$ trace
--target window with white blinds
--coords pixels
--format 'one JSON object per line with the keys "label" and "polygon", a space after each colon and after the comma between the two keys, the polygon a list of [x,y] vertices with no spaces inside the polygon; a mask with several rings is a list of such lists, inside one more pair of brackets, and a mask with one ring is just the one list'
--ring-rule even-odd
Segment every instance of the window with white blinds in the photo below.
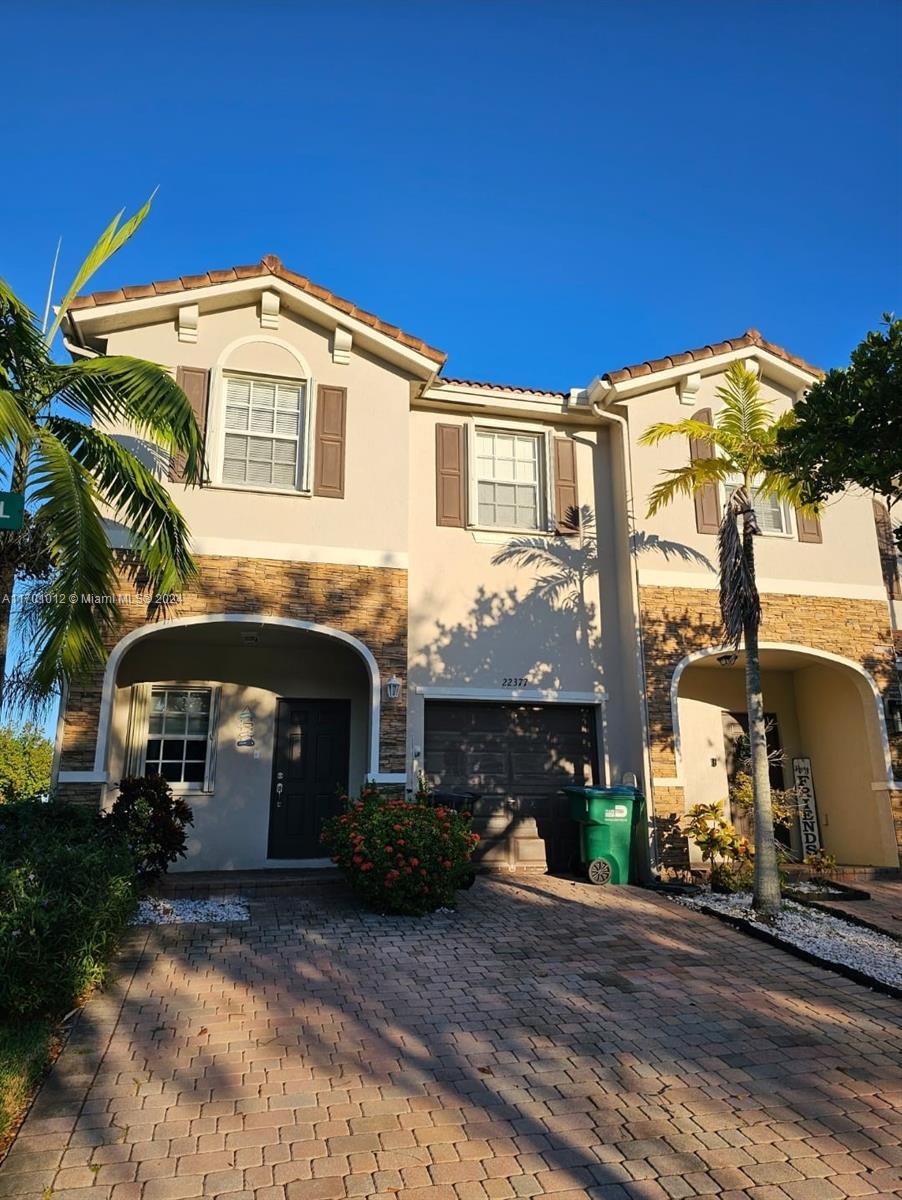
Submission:
{"label": "window with white blinds", "polygon": [[[788,505],[773,496],[761,496],[753,486],[750,490],[750,498],[762,534],[787,534],[791,533]],[[725,502],[729,502],[733,494],[742,485],[742,475],[736,474],[730,476],[725,485]]]}
{"label": "window with white blinds", "polygon": [[226,377],[223,468],[222,479],[224,483],[293,488],[300,486],[300,466],[302,462],[306,395],[303,383],[233,376]]}
{"label": "window with white blinds", "polygon": [[481,526],[535,530],[540,528],[542,517],[542,440],[540,436],[478,428],[476,432],[476,466],[478,521]]}

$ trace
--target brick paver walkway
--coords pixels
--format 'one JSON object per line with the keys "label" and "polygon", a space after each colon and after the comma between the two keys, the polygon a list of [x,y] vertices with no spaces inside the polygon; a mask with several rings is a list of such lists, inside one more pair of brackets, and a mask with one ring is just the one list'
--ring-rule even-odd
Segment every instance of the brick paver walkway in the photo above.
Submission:
{"label": "brick paver walkway", "polygon": [[845,1196],[896,1195],[902,1188],[902,1026],[897,1002],[743,936],[711,919],[645,893],[540,879],[480,880],[456,912],[416,921],[360,914],[340,887],[313,887],[302,898],[255,902],[251,925],[163,928],[134,934],[115,990],[91,1002],[0,1172],[0,1196],[42,1200],[172,1200],[221,1195],[234,1200],[334,1200],[353,1196],[417,1200],[478,1200],[542,1195],[673,1200],[696,1195],[763,1200],[841,1200]]}
{"label": "brick paver walkway", "polygon": [[862,919],[896,937],[902,937],[902,882],[867,881],[857,885],[869,893],[870,899],[866,901],[858,900],[823,901],[830,909]]}

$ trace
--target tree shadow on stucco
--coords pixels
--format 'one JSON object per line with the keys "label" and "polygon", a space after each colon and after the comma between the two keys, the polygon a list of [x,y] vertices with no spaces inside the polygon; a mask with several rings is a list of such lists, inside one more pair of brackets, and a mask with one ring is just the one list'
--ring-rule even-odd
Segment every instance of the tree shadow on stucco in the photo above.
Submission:
{"label": "tree shadow on stucco", "polygon": [[[453,624],[435,618],[432,635],[412,673],[412,682],[446,680],[465,685],[502,684],[504,677],[527,681],[511,688],[511,701],[516,703],[519,689],[559,691],[573,688],[573,679],[584,679],[583,691],[592,691],[603,682],[598,546],[592,510],[586,507],[573,516],[575,532],[568,536],[531,535],[512,538],[493,554],[491,565],[516,567],[531,581],[524,592],[514,585],[502,591],[479,585],[465,618]],[[498,847],[521,834],[527,821],[535,818],[552,870],[570,868],[577,850],[576,834],[564,817],[564,800],[559,788],[574,781],[571,764],[558,737],[550,732],[543,746],[542,773],[547,780],[549,796],[537,809],[517,793],[516,779],[509,779],[505,788],[480,785],[491,753],[470,757],[466,774],[443,779],[440,772],[432,772],[432,782],[443,788],[480,791],[483,797],[473,806],[478,825],[491,821],[491,828],[484,828],[480,852],[489,858]],[[537,754],[536,740],[520,727],[513,712],[504,736],[513,761]],[[603,782],[593,775],[578,782]],[[594,744],[588,758],[596,758]]]}

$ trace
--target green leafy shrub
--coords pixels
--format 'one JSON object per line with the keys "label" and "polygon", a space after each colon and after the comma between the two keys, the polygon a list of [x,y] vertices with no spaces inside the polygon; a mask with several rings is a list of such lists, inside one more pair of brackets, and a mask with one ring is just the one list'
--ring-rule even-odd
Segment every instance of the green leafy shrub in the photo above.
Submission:
{"label": "green leafy shrub", "polygon": [[750,890],[753,883],[753,861],[754,851],[747,839],[739,834],[731,822],[726,818],[720,801],[707,804],[697,804],[688,811],[685,832],[699,846],[703,861],[710,863],[712,891],[729,893]]}
{"label": "green leafy shrub", "polygon": [[27,723],[19,729],[8,725],[0,727],[0,804],[36,798],[49,792],[53,751],[52,743],[36,725]]}
{"label": "green leafy shrub", "polygon": [[820,848],[817,852],[807,855],[804,859],[804,865],[812,869],[817,876],[829,876],[836,873],[838,864],[836,857]]}
{"label": "green leafy shrub", "polygon": [[454,894],[468,871],[469,860],[480,837],[470,831],[470,817],[446,808],[384,797],[374,788],[366,786],[357,800],[349,801],[346,811],[325,823],[321,839],[356,891],[377,911],[421,915],[452,903]]}
{"label": "green leafy shrub", "polygon": [[183,798],[174,796],[168,783],[158,774],[136,777],[127,777],[120,782],[118,796],[106,818],[108,825],[123,836],[132,850],[139,878],[146,881],[155,879],[166,871],[170,863],[185,855],[186,839],[185,826],[193,823],[193,811]]}
{"label": "green leafy shrub", "polygon": [[137,895],[134,861],[126,842],[94,811],[60,804],[25,801],[0,808],[0,1013],[18,1017],[59,1013],[71,1007],[90,987],[102,980],[110,954],[133,912]]}

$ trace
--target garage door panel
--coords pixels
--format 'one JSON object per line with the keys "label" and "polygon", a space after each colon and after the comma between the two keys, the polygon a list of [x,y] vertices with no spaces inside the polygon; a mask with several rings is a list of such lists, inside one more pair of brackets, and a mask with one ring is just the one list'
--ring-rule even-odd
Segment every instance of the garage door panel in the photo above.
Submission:
{"label": "garage door panel", "polygon": [[[566,865],[575,847],[575,832],[560,788],[575,780],[586,783],[598,782],[595,737],[595,711],[591,706],[435,701],[426,703],[424,766],[432,785],[451,791],[476,791],[485,797],[474,808],[481,817],[505,812],[510,822],[508,838],[512,844],[531,827],[533,839],[536,827],[545,844],[549,866]],[[517,858],[516,848],[510,850],[511,861]]]}

